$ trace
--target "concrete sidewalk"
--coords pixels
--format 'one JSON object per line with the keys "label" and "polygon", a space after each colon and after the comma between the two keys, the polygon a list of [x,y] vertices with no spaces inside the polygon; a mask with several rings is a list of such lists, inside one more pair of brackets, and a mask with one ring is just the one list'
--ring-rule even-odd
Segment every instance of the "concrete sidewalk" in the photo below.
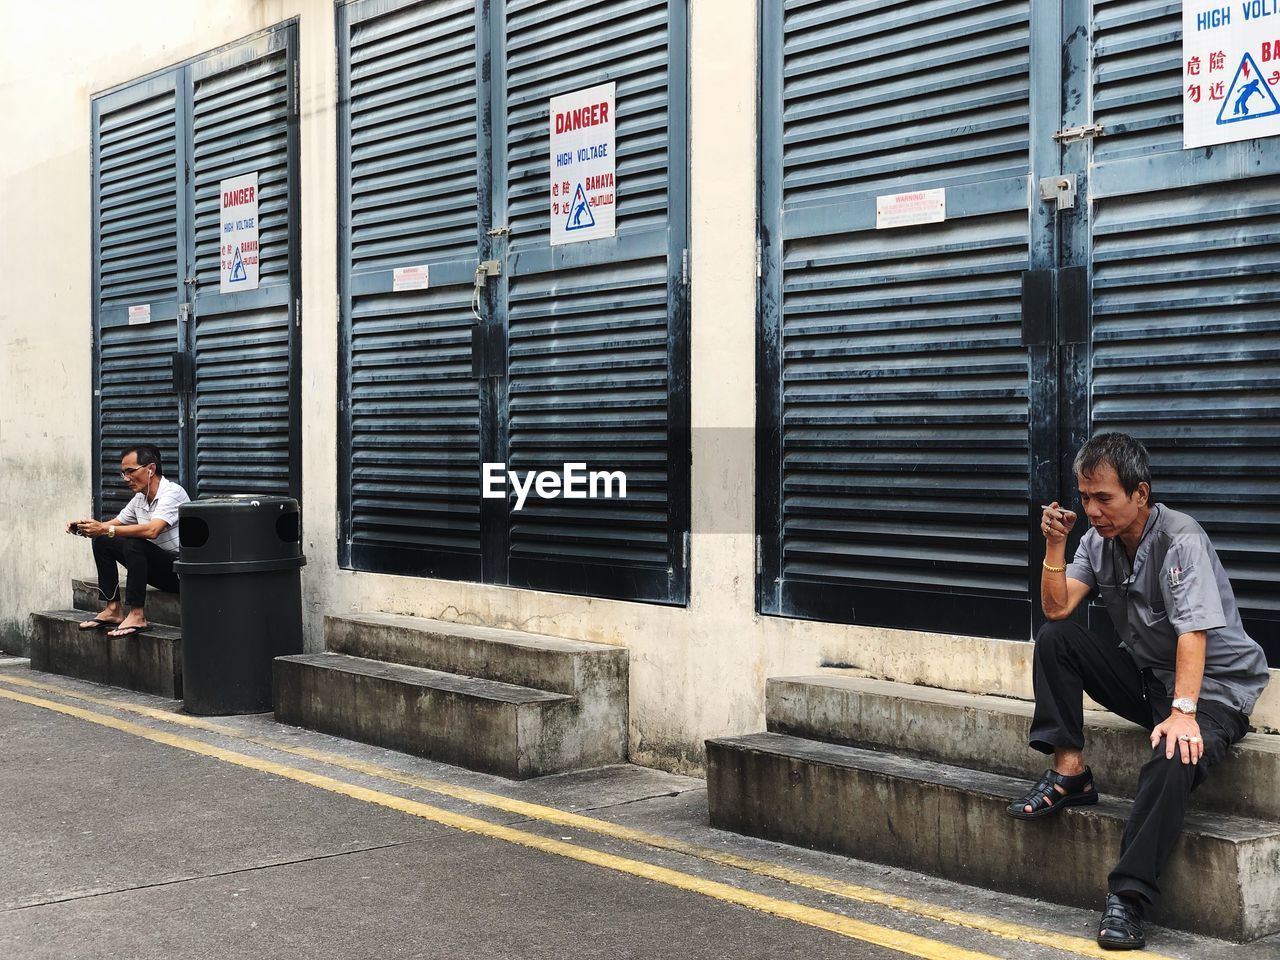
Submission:
{"label": "concrete sidewalk", "polygon": [[[1096,915],[993,894],[916,874],[713,831],[707,825],[703,782],[630,766],[515,783],[280,725],[268,715],[216,719],[205,729],[172,723],[172,702],[31,672],[14,662],[0,668],[0,729],[4,729],[4,762],[0,766],[0,957],[48,960],[91,958],[413,958],[826,957],[1058,958],[1091,937]],[[1277,938],[1245,947],[1152,929],[1150,952],[1176,958],[1274,960],[1280,953]],[[859,900],[778,878],[785,869],[876,894]],[[1038,942],[990,932],[1003,923],[1039,932]],[[910,899],[898,910],[882,902],[891,895]],[[986,919],[965,927],[937,917]],[[573,822],[555,810],[593,818]],[[658,846],[630,830],[662,839]]]}

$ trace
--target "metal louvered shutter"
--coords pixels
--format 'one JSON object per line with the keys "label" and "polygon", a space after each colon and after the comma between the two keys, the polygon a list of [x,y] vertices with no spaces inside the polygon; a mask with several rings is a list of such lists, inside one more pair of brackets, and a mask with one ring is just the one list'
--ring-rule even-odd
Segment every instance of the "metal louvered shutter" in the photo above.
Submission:
{"label": "metal louvered shutter", "polygon": [[[504,115],[505,188],[495,202],[495,213],[510,229],[507,260],[507,464],[511,470],[562,470],[565,463],[586,463],[586,470],[623,471],[628,479],[626,499],[529,500],[518,513],[511,502],[508,561],[510,584],[625,599],[681,603],[687,594],[683,548],[688,452],[681,395],[675,384],[683,368],[687,315],[681,267],[687,234],[685,155],[685,4],[639,0],[586,7],[563,0],[510,0],[506,5]],[[553,247],[549,244],[548,98],[611,80],[616,82],[617,237]]]}
{"label": "metal louvered shutter", "polygon": [[1197,517],[1212,538],[1231,579],[1248,631],[1266,647],[1271,665],[1280,665],[1280,388],[1280,143],[1274,138],[1185,150],[1182,146],[1182,57],[1180,4],[1096,0],[1092,86],[1095,117],[1106,133],[1094,142],[1092,171],[1093,301],[1092,415],[1095,429],[1119,429],[1139,437],[1151,450],[1155,499]]}
{"label": "metal louvered shutter", "polygon": [[[1000,636],[1026,636],[1031,612],[1028,591],[1029,363],[1022,337],[1022,277],[1032,264],[1028,204],[1031,191],[1031,10],[1027,0],[889,3],[766,0],[762,6],[762,322],[760,456],[761,610],[790,616]],[[877,196],[945,187],[945,222],[877,230]]]}
{"label": "metal louvered shutter", "polygon": [[[178,305],[183,273],[180,238],[185,226],[182,203],[182,174],[178,161],[181,134],[176,75],[167,74],[93,101],[93,171],[95,354],[94,383],[94,511],[103,517],[113,517],[131,496],[119,477],[120,450],[131,443],[153,443],[159,447],[167,474],[176,478],[183,466],[179,456],[179,399],[172,390],[171,357],[178,348]],[[149,322],[129,324],[129,307],[147,307]]]}
{"label": "metal louvered shutter", "polygon": [[[477,10],[471,2],[366,2],[340,7],[342,187],[343,325],[341,359],[345,391],[340,456],[344,527],[339,554],[344,565],[381,572],[481,579],[480,386],[472,370],[472,283],[479,239]],[[393,292],[394,268],[428,265],[429,290]]]}
{"label": "metal louvered shutter", "polygon": [[[196,62],[191,68],[192,103],[193,277],[193,343],[195,404],[193,409],[194,487],[200,496],[253,493],[300,496],[300,452],[297,442],[297,327],[296,254],[292,247],[298,208],[290,171],[295,168],[297,113],[294,103],[295,27],[287,27]],[[220,181],[248,172],[257,172],[260,257],[258,290],[220,294]]]}
{"label": "metal louvered shutter", "polygon": [[[456,0],[359,0],[339,8],[342,175],[342,428],[340,438],[340,563],[358,570],[456,578],[608,597],[681,604],[688,594],[684,542],[688,524],[687,297],[681,271],[687,235],[685,3],[626,2],[580,10],[560,1],[476,5]],[[617,80],[619,208],[617,237],[553,248],[549,245],[548,101],[554,95],[606,80]],[[560,470],[571,462],[628,474],[627,499],[561,501],[481,499],[481,463],[504,463],[511,471]],[[427,290],[394,290],[396,267],[429,267]],[[494,265],[482,288],[473,287],[481,261]]]}
{"label": "metal louvered shutter", "polygon": [[[296,25],[289,23],[93,99],[93,162],[95,327],[95,511],[103,515],[119,509],[128,493],[118,478],[119,450],[128,443],[155,443],[161,451],[166,473],[184,486],[192,497],[231,493],[277,493],[300,497],[298,321],[301,307],[297,243],[298,199],[294,179],[297,170]],[[259,289],[232,295],[219,294],[220,180],[248,171],[258,172],[261,258]]]}

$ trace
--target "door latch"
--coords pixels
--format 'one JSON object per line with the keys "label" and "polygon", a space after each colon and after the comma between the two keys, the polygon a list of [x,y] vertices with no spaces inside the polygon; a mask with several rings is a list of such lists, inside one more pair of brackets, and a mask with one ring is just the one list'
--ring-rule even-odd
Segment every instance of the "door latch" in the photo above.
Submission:
{"label": "door latch", "polygon": [[1075,208],[1077,193],[1077,178],[1075,174],[1066,174],[1042,178],[1039,182],[1040,188],[1040,199],[1044,201],[1055,200],[1057,211]]}
{"label": "door latch", "polygon": [[1055,133],[1053,139],[1064,145],[1104,135],[1105,131],[1103,123],[1093,123],[1074,127],[1066,128]]}

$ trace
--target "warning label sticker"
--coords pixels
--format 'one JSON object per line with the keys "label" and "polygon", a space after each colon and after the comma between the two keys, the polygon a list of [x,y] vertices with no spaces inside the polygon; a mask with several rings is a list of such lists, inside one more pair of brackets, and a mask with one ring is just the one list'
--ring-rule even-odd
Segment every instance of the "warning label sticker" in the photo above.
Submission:
{"label": "warning label sticker", "polygon": [[258,175],[257,171],[222,180],[220,184],[221,203],[220,294],[234,293],[258,289],[259,280]]}
{"label": "warning label sticker", "polygon": [[615,131],[615,82],[610,82],[550,99],[549,115],[550,135],[550,243],[556,245],[615,236],[616,182]]}
{"label": "warning label sticker", "polygon": [[876,229],[889,229],[907,226],[942,222],[946,220],[945,187],[899,194],[877,196]]}
{"label": "warning label sticker", "polygon": [[1183,59],[1184,147],[1189,148],[1280,135],[1280,0],[1183,0]]}

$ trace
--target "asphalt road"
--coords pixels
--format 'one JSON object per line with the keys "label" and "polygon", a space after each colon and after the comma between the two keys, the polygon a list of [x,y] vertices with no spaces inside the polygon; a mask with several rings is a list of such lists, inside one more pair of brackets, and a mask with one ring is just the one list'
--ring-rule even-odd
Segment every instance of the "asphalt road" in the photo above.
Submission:
{"label": "asphalt road", "polygon": [[[705,791],[700,781],[631,766],[516,783],[283,726],[263,715],[183,725],[171,702],[31,672],[23,664],[0,665],[0,957],[28,960],[263,958],[683,958],[883,958],[917,956],[946,960],[1065,957],[1089,940],[1094,914],[1026,901],[893,869],[721,833],[706,826]],[[1169,931],[1151,931],[1151,950],[1164,956],[1261,960],[1280,957],[1277,940],[1241,947]],[[778,879],[783,868],[849,888],[850,896]],[[893,895],[910,899],[898,910],[882,902]]]}

